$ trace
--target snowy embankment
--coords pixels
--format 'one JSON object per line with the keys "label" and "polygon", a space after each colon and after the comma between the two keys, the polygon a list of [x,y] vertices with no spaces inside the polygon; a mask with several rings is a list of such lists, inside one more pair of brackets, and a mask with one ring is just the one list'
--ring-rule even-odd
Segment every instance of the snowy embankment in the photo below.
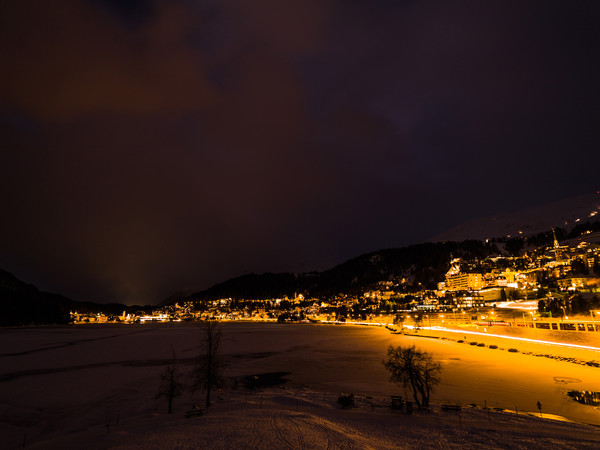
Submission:
{"label": "snowy embankment", "polygon": [[[460,343],[441,334],[431,337],[397,335],[378,327],[305,325],[247,324],[224,324],[223,353],[228,356],[230,385],[215,397],[216,403],[204,416],[184,419],[184,412],[203,398],[185,393],[174,402],[174,414],[166,415],[166,400],[155,398],[159,376],[171,359],[171,345],[175,350],[180,371],[189,373],[200,350],[200,331],[192,325],[110,326],[10,329],[0,330],[0,429],[6,448],[59,448],[227,448],[422,447],[506,446],[596,448],[600,445],[599,427],[547,419],[552,414],[578,422],[600,425],[599,409],[574,402],[566,394],[569,389],[600,391],[600,369],[559,359],[532,356],[539,353],[576,354],[583,359],[600,359],[595,351],[558,348],[531,343],[505,344],[501,339],[486,335],[485,347]],[[443,366],[442,383],[433,397],[434,411],[405,415],[384,407],[372,410],[370,404],[389,404],[390,395],[406,395],[403,388],[390,383],[382,362],[388,345],[414,345],[433,353]],[[251,391],[236,382],[244,377],[273,372],[289,372],[284,385]],[[335,400],[340,392],[356,394],[358,409],[340,410]],[[441,403],[460,403],[462,407],[461,415],[439,411]],[[541,420],[535,405],[539,400],[543,406]],[[520,353],[507,352],[508,347],[519,347]]]}
{"label": "snowy embankment", "polygon": [[108,431],[103,427],[60,437],[46,443],[59,448],[187,449],[200,448],[221,448],[225,449],[246,448],[299,448],[303,449],[338,448],[526,448],[599,448],[600,438],[597,428],[573,423],[557,422],[553,420],[501,411],[465,408],[459,413],[443,412],[436,406],[431,411],[417,412],[411,415],[395,412],[388,408],[371,409],[371,401],[381,402],[385,400],[357,395],[357,409],[345,410],[336,407],[337,395],[305,390],[296,390],[284,388],[270,388],[247,395],[237,392],[228,392],[203,416],[186,419],[181,413],[170,416],[161,414],[129,421],[125,420]]}

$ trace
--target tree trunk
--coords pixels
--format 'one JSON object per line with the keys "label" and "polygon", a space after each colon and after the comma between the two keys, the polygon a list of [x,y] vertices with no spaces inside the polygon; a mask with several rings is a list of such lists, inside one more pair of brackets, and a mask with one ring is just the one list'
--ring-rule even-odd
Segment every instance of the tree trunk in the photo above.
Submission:
{"label": "tree trunk", "polygon": [[426,383],[425,388],[424,406],[427,407],[429,406],[430,390],[428,383],[427,385]]}
{"label": "tree trunk", "polygon": [[414,384],[412,384],[413,394],[413,396],[415,401],[416,407],[420,409],[421,405],[420,407],[421,404],[418,397],[418,393],[416,388]]}

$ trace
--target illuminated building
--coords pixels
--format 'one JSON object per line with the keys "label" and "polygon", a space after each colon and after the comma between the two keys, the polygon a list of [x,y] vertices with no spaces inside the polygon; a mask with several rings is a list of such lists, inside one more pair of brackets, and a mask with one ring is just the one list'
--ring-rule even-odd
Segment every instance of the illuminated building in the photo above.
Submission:
{"label": "illuminated building", "polygon": [[479,273],[458,273],[456,274],[446,275],[446,279],[445,286],[447,290],[451,291],[474,290],[478,290],[484,287],[485,283],[484,282],[483,274]]}

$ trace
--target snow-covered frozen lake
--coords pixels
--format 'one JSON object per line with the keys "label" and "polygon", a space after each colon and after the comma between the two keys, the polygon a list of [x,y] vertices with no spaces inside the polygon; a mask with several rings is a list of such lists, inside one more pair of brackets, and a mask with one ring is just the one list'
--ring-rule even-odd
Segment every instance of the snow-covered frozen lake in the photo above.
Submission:
{"label": "snow-covered frozen lake", "polygon": [[[382,363],[389,345],[414,345],[432,353],[443,365],[442,383],[432,397],[432,404],[452,402],[537,413],[536,402],[542,403],[542,414],[561,416],[576,422],[600,425],[600,409],[580,404],[567,397],[568,390],[600,391],[600,368],[525,353],[576,357],[582,361],[600,361],[600,354],[593,350],[560,348],[536,343],[511,342],[488,336],[479,339],[469,336],[467,340],[498,344],[498,350],[456,342],[458,335],[446,340],[444,333],[437,333],[439,338],[393,334],[385,328],[367,326],[245,323],[224,323],[222,349],[229,362],[227,375],[230,379],[268,372],[289,372],[287,388],[315,393],[354,393],[365,398],[384,399],[393,394],[407,396],[403,388],[390,383]],[[187,373],[193,367],[194,359],[200,353],[201,330],[193,324],[111,325],[0,329],[0,431],[11,447],[47,442],[60,437],[133,420],[144,420],[165,412],[165,400],[155,398],[160,374],[171,359],[174,348],[180,370]],[[187,393],[175,400],[174,410],[183,412],[200,399]],[[227,388],[219,395],[224,399],[234,395]],[[519,353],[508,353],[509,346],[519,348]]]}

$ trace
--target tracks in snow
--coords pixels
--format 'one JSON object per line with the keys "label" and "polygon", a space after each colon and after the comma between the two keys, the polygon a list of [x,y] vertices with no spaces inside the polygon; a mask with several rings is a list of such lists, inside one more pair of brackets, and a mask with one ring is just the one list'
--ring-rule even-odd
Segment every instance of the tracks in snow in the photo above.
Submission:
{"label": "tracks in snow", "polygon": [[[281,443],[288,448],[296,449],[297,448],[304,449],[305,447],[304,439],[300,428],[294,419],[287,414],[285,415],[272,409],[270,417],[270,424],[272,432]],[[296,446],[292,441],[294,440],[292,436],[294,433],[296,436]]]}

